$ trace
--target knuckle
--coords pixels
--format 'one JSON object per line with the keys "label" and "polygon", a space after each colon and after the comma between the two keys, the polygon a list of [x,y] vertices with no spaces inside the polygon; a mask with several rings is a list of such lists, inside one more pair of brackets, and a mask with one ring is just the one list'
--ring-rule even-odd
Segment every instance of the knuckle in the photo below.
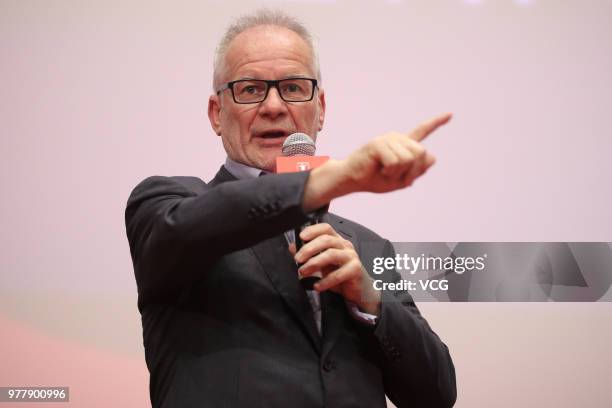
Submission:
{"label": "knuckle", "polygon": [[392,157],[387,164],[387,167],[389,167],[393,168],[399,166],[401,163],[400,159],[396,157]]}
{"label": "knuckle", "polygon": [[334,248],[330,248],[326,250],[322,253],[322,254],[328,262],[335,258],[335,250]]}
{"label": "knuckle", "polygon": [[333,286],[338,283],[339,278],[337,273],[333,273],[328,276],[328,283],[331,285],[329,286]]}
{"label": "knuckle", "polygon": [[415,147],[415,152],[417,156],[421,157],[425,156],[426,152],[426,150],[421,144],[417,144]]}
{"label": "knuckle", "polygon": [[338,249],[339,258],[342,264],[344,264],[349,263],[351,259],[353,259],[353,251],[348,248],[344,247],[346,248]]}
{"label": "knuckle", "polygon": [[426,151],[425,147],[419,142],[414,140],[409,140],[410,150],[414,153],[412,154],[420,155],[424,154]]}
{"label": "knuckle", "polygon": [[318,254],[315,258],[316,258],[319,265],[325,264],[325,263],[329,262],[329,260],[331,256],[329,249],[327,249]]}
{"label": "knuckle", "polygon": [[338,249],[338,258],[342,264],[349,264],[352,258],[352,253],[348,248],[344,248],[342,249]]}
{"label": "knuckle", "polygon": [[349,261],[350,262],[360,262],[359,256],[358,255],[356,251],[352,248],[347,248],[345,251],[347,258]]}
{"label": "knuckle", "polygon": [[329,247],[330,246],[333,244],[334,240],[334,238],[330,235],[325,235],[322,239],[324,245]]}

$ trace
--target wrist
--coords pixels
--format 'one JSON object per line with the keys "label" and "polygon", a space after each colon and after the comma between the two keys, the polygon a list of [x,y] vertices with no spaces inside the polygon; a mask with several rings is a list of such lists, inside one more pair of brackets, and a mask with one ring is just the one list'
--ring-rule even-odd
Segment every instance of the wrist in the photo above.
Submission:
{"label": "wrist", "polygon": [[380,306],[381,308],[380,302],[365,302],[356,306],[358,307],[358,308],[361,312],[369,314],[378,317],[380,314]]}
{"label": "wrist", "polygon": [[377,291],[373,289],[367,293],[369,294],[363,296],[363,299],[359,302],[356,305],[361,312],[367,313],[376,316],[380,316],[381,300],[381,295],[379,291]]}
{"label": "wrist", "polygon": [[306,183],[304,192],[304,196],[302,206],[305,212],[307,213],[322,207],[330,203],[333,199],[350,193],[350,179],[344,161],[334,160],[330,159],[323,165],[312,170]]}

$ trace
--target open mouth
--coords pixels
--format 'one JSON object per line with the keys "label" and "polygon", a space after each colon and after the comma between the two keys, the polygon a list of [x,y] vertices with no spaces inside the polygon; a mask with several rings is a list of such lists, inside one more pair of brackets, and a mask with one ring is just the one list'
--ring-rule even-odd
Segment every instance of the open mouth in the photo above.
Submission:
{"label": "open mouth", "polygon": [[276,147],[281,146],[286,138],[289,134],[288,132],[281,130],[269,130],[271,131],[266,131],[258,133],[255,137],[260,145],[267,147]]}
{"label": "open mouth", "polygon": [[265,132],[257,136],[265,139],[268,139],[283,138],[287,136],[287,133],[283,131],[271,131],[269,132]]}

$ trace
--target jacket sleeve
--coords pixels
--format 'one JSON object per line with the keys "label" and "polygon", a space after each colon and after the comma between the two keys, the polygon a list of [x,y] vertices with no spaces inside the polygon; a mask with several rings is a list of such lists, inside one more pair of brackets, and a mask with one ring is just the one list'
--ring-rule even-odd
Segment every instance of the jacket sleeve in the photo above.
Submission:
{"label": "jacket sleeve", "polygon": [[153,299],[163,300],[166,296],[175,296],[187,285],[194,282],[205,269],[225,254],[248,247],[260,241],[276,235],[304,222],[307,218],[301,207],[304,189],[309,172],[301,172],[266,176],[249,180],[230,181],[214,186],[205,186],[202,192],[198,194],[186,186],[182,178],[154,176],[146,179],[136,186],[129,198],[125,213],[126,230],[135,272],[139,295],[139,306]]}
{"label": "jacket sleeve", "polygon": [[[434,332],[420,313],[411,296],[405,291],[383,291],[380,316],[373,332],[374,337],[381,353],[380,361],[386,393],[389,398],[398,408],[407,407],[445,408],[453,406],[456,400],[456,382],[454,366],[448,348]],[[402,278],[397,271],[393,270],[373,277],[388,282],[396,282]],[[395,253],[390,242],[385,240],[383,257],[395,257]]]}

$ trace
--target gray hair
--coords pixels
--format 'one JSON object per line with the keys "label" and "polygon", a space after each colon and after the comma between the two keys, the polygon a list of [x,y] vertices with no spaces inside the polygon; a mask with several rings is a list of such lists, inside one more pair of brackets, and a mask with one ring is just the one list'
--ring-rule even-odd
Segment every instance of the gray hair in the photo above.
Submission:
{"label": "gray hair", "polygon": [[314,74],[319,82],[321,81],[321,76],[318,58],[312,36],[305,26],[297,19],[279,10],[261,9],[251,14],[245,15],[237,19],[229,26],[216,49],[214,59],[213,84],[213,90],[216,91],[221,84],[223,74],[226,68],[225,59],[227,51],[231,42],[241,33],[249,29],[260,26],[269,25],[286,28],[298,34],[308,45],[311,50],[313,69]]}

